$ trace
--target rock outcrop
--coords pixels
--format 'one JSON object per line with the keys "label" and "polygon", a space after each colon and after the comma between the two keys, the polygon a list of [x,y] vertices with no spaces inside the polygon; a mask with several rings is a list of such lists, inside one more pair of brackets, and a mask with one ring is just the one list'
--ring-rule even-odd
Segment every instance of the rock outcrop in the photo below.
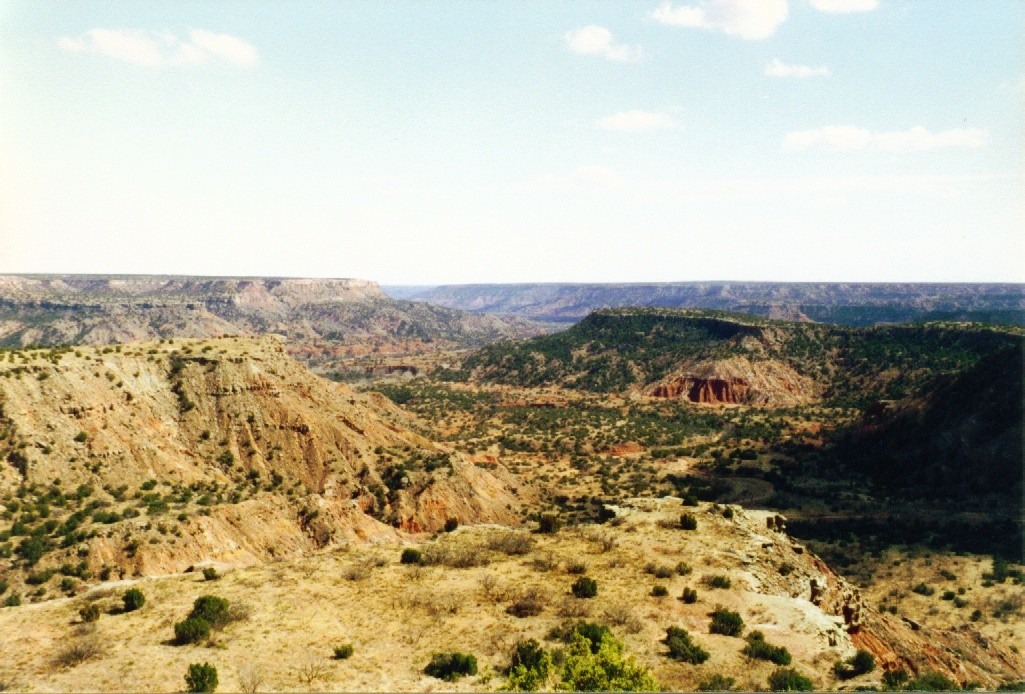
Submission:
{"label": "rock outcrop", "polygon": [[764,406],[791,406],[813,402],[817,398],[818,389],[812,380],[802,376],[789,366],[781,362],[772,360],[750,360],[745,357],[732,357],[727,359],[702,362],[685,367],[649,387],[648,395],[661,398],[680,398],[691,402],[711,405],[738,404]]}

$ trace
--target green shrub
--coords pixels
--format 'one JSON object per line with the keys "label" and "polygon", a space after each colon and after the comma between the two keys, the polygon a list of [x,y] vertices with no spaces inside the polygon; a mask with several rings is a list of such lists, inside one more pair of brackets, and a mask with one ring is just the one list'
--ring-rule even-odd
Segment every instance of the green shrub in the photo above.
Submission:
{"label": "green shrub", "polygon": [[685,562],[681,561],[676,565],[675,570],[676,573],[681,576],[689,575],[694,570]]}
{"label": "green shrub", "polygon": [[125,592],[123,596],[124,612],[131,612],[139,609],[145,604],[145,597],[141,591],[133,588]]}
{"label": "green shrub", "polygon": [[203,619],[194,617],[190,617],[174,625],[175,639],[175,644],[182,645],[198,643],[209,638],[210,632],[210,623]]}
{"label": "green shrub", "polygon": [[682,594],[680,598],[685,604],[692,604],[696,602],[698,598],[698,594],[696,590],[692,588],[684,588]]}
{"label": "green shrub", "polygon": [[552,636],[570,644],[566,649],[553,655],[545,652],[536,641],[521,642],[516,648],[506,687],[514,691],[558,690],[563,691],[659,691],[659,686],[647,671],[625,655],[623,645],[606,626],[591,623],[563,624],[552,631]]}
{"label": "green shrub", "polygon": [[349,658],[353,655],[354,649],[353,645],[350,642],[334,648],[334,659],[339,660],[344,660]]}
{"label": "green shrub", "polygon": [[592,598],[596,596],[598,592],[597,582],[592,578],[585,576],[581,576],[571,585],[571,590],[573,595],[578,598]]}
{"label": "green shrub", "polygon": [[728,589],[732,586],[731,581],[726,575],[712,575],[714,576],[707,577],[705,581],[709,587],[720,589]]}
{"label": "green shrub", "polygon": [[202,571],[203,578],[207,581],[211,581],[216,580],[220,578],[218,571],[213,567],[205,567]]}
{"label": "green shrub", "polygon": [[722,516],[727,519],[732,519],[734,516],[734,510],[729,507],[725,507],[722,512]]}
{"label": "green shrub", "polygon": [[464,676],[476,675],[478,671],[476,658],[472,655],[455,652],[434,654],[429,664],[425,668],[424,673],[430,676],[450,682],[454,682]]}
{"label": "green shrub", "polygon": [[100,610],[98,605],[94,603],[82,607],[79,611],[79,614],[82,621],[88,623],[97,621],[100,616]]}
{"label": "green shrub", "polygon": [[923,582],[920,583],[911,588],[912,592],[925,596],[930,596],[935,593],[935,589]]}
{"label": "green shrub", "polygon": [[412,565],[421,564],[423,561],[423,556],[420,550],[413,548],[404,548],[400,557],[400,563],[406,565]]}
{"label": "green shrub", "polygon": [[734,678],[723,676],[724,675],[715,674],[701,681],[697,687],[697,691],[706,691],[711,692],[730,691],[735,686],[736,682]]}
{"label": "green shrub", "polygon": [[213,628],[221,627],[229,621],[229,604],[227,600],[216,596],[204,595],[196,599],[192,610],[188,617],[203,620]]}
{"label": "green shrub", "polygon": [[750,658],[768,661],[778,665],[789,665],[792,659],[790,653],[785,647],[772,645],[765,641],[764,636],[761,631],[754,631],[746,637],[748,643],[742,651],[744,655]]}
{"label": "green shrub", "polygon": [[444,524],[444,532],[448,533],[452,532],[458,528],[459,524],[458,520],[455,518],[448,518]]}
{"label": "green shrub", "polygon": [[882,684],[889,690],[895,690],[899,689],[906,683],[909,678],[907,671],[903,669],[885,670],[882,676]]}
{"label": "green shrub", "polygon": [[959,685],[937,672],[928,671],[919,675],[905,685],[904,689],[910,691],[955,691],[961,689]]}
{"label": "green shrub", "polygon": [[697,529],[697,519],[692,513],[685,513],[680,516],[680,529],[692,531]]}
{"label": "green shrub", "polygon": [[9,586],[9,582],[5,579],[0,579],[0,595],[6,592]]}
{"label": "green shrub", "polygon": [[555,534],[561,527],[561,519],[555,514],[543,514],[538,518],[539,525],[538,532],[545,534]]}
{"label": "green shrub", "polygon": [[794,669],[790,668],[779,668],[769,675],[768,682],[769,689],[773,691],[814,691],[814,685],[810,679],[802,675]]}
{"label": "green shrub", "polygon": [[674,659],[693,664],[701,664],[709,658],[709,654],[693,641],[689,633],[683,628],[672,626],[667,629],[667,633],[664,642],[669,650],[669,657]]}
{"label": "green shrub", "polygon": [[739,637],[744,627],[744,623],[739,613],[717,606],[715,610],[708,615],[711,617],[710,628],[710,633],[730,636]]}
{"label": "green shrub", "polygon": [[188,670],[185,676],[187,691],[191,693],[202,693],[207,694],[215,691],[218,684],[217,668],[207,663],[199,664],[194,663],[189,665]]}
{"label": "green shrub", "polygon": [[78,443],[83,443],[87,441],[88,437],[85,431],[81,431],[72,439]]}
{"label": "green shrub", "polygon": [[668,589],[665,585],[657,584],[652,588],[651,595],[654,597],[666,597],[668,594]]}
{"label": "green shrub", "polygon": [[941,595],[941,599],[947,601],[953,601],[956,597],[956,593],[951,590],[947,590]]}
{"label": "green shrub", "polygon": [[838,661],[834,666],[834,674],[841,679],[850,679],[870,672],[875,669],[875,660],[873,655],[869,652],[862,649],[858,649],[855,655],[849,658],[845,661]]}
{"label": "green shrub", "polygon": [[20,595],[17,593],[13,593],[4,600],[3,605],[5,607],[13,607],[20,606],[22,601]]}

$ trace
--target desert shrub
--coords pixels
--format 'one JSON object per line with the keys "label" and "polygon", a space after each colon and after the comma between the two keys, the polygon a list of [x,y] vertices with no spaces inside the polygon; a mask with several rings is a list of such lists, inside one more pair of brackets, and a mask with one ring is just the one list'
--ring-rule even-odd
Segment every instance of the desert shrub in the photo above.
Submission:
{"label": "desert shrub", "polygon": [[728,589],[732,586],[731,581],[726,575],[714,575],[705,577],[704,581],[710,588],[724,589]]}
{"label": "desert shrub", "polygon": [[697,691],[708,691],[712,692],[729,691],[735,686],[736,682],[734,678],[724,676],[719,674],[715,674],[701,681],[697,687]]}
{"label": "desert shrub", "polygon": [[568,691],[658,691],[659,686],[645,669],[625,655],[623,645],[606,626],[590,623],[563,624],[552,631],[552,636],[568,643],[567,648],[552,655],[543,651],[536,642],[525,646],[518,645],[514,657],[514,664],[510,671],[507,686],[510,690],[534,691],[538,689]]}
{"label": "desert shrub", "polygon": [[450,682],[454,682],[464,676],[476,675],[478,671],[476,658],[472,655],[456,652],[434,654],[429,664],[425,668],[424,673],[430,676]]}
{"label": "desert shrub", "polygon": [[449,533],[454,532],[459,526],[459,521],[455,518],[448,518],[445,522],[443,528],[444,532]]}
{"label": "desert shrub", "polygon": [[219,579],[220,576],[215,567],[206,567],[201,571],[205,581],[211,581]]}
{"label": "desert shrub", "polygon": [[581,562],[574,561],[566,564],[566,572],[575,575],[584,575],[587,571],[587,566]]}
{"label": "desert shrub", "polygon": [[873,655],[869,652],[862,649],[858,649],[855,655],[850,657],[845,661],[837,661],[834,665],[834,674],[841,679],[849,679],[870,672],[875,669],[875,660]]}
{"label": "desert shrub", "polygon": [[189,617],[206,621],[213,628],[217,628],[223,626],[229,622],[229,602],[225,599],[207,594],[196,599]]}
{"label": "desert shrub", "polygon": [[81,431],[73,437],[73,440],[78,443],[83,443],[89,438],[85,431]]}
{"label": "desert shrub", "polygon": [[9,586],[9,582],[5,579],[0,579],[0,595],[1,595],[6,592]]}
{"label": "desert shrub", "polygon": [[679,524],[681,529],[691,531],[697,529],[697,519],[692,513],[685,513],[680,516]]}
{"label": "desert shrub", "polygon": [[200,664],[194,663],[189,665],[185,678],[188,693],[212,693],[217,689],[218,682],[217,668],[207,663]]}
{"label": "desert shrub", "polygon": [[344,660],[350,658],[354,652],[354,646],[350,643],[346,643],[334,648],[334,659],[339,660]]}
{"label": "desert shrub", "polygon": [[572,584],[571,589],[572,594],[578,598],[592,598],[596,596],[598,592],[597,582],[593,579],[586,576],[581,576]]}
{"label": "desert shrub", "polygon": [[901,688],[908,680],[909,676],[906,670],[897,668],[899,669],[886,670],[882,676],[882,685],[889,690],[896,690]]}
{"label": "desert shrub", "polygon": [[919,675],[915,678],[907,682],[903,689],[911,691],[955,691],[961,689],[959,685],[937,672],[928,671]]}
{"label": "desert shrub", "polygon": [[722,512],[722,516],[727,519],[732,519],[734,516],[734,510],[729,507],[725,507]]}
{"label": "desert shrub", "polygon": [[788,563],[784,563],[779,566],[778,571],[781,576],[786,576],[793,572],[794,568],[792,564]]}
{"label": "desert shrub", "polygon": [[562,527],[561,519],[555,514],[542,514],[538,519],[539,525],[538,532],[545,534],[554,534]]}
{"label": "desert shrub", "polygon": [[422,563],[426,565],[440,565],[452,568],[469,568],[487,565],[490,561],[486,552],[481,551],[480,547],[466,546],[453,546],[446,544],[435,544],[429,546],[424,550]]}
{"label": "desert shrub", "polygon": [[684,588],[682,594],[680,598],[685,604],[692,604],[696,602],[698,598],[697,590],[690,588]]}
{"label": "desert shrub", "polygon": [[640,632],[643,628],[643,622],[632,608],[626,604],[618,603],[610,606],[603,612],[604,620],[608,623],[621,627],[627,632],[632,634]]}
{"label": "desert shrub", "polygon": [[145,595],[138,589],[132,589],[127,590],[123,596],[123,612],[131,612],[139,609],[145,604]]}
{"label": "desert shrub", "polygon": [[190,617],[174,625],[175,643],[179,645],[194,644],[208,639],[210,634],[210,623],[200,618]]}
{"label": "desert shrub", "polygon": [[400,564],[409,565],[421,564],[423,561],[423,555],[418,549],[412,548],[404,548],[400,557]]}
{"label": "desert shrub", "polygon": [[693,571],[692,567],[685,562],[681,561],[676,565],[675,570],[676,573],[681,576],[689,575]]}
{"label": "desert shrub", "polygon": [[1016,681],[1005,681],[998,685],[996,689],[998,691],[1004,691],[1025,692],[1025,680],[1020,680]]}
{"label": "desert shrub", "polygon": [[773,691],[814,691],[814,685],[810,679],[802,675],[793,668],[779,668],[769,675],[768,682],[769,689]]}
{"label": "desert shrub", "polygon": [[668,594],[668,589],[665,585],[657,584],[652,587],[651,596],[656,597],[666,597]]}
{"label": "desert shrub", "polygon": [[667,633],[664,642],[669,650],[669,657],[674,659],[693,664],[701,664],[709,658],[709,654],[693,641],[689,633],[681,627],[672,626],[667,629]]}
{"label": "desert shrub", "polygon": [[911,588],[912,592],[925,596],[930,596],[935,593],[935,589],[924,582],[920,582],[920,583]]}
{"label": "desert shrub", "polygon": [[69,668],[74,667],[88,660],[101,656],[104,652],[104,645],[97,635],[88,633],[82,637],[74,639],[64,645],[58,652],[54,659],[54,664],[59,667]]}
{"label": "desert shrub", "polygon": [[538,588],[534,587],[523,592],[507,609],[507,613],[519,618],[523,618],[540,615],[547,603],[547,597]]}
{"label": "desert shrub", "polygon": [[755,631],[747,636],[747,644],[741,652],[746,656],[753,659],[765,660],[780,665],[789,665],[792,659],[790,653],[785,647],[772,645],[765,641],[764,636],[761,631]]}
{"label": "desert shrub", "polygon": [[20,606],[22,601],[20,595],[17,593],[13,593],[4,600],[3,605],[5,607],[13,607]]}
{"label": "desert shrub", "polygon": [[659,565],[652,562],[647,564],[645,567],[645,572],[661,579],[671,578],[674,573],[674,569],[666,565]]}
{"label": "desert shrub", "polygon": [[84,606],[79,610],[79,614],[82,621],[86,623],[96,622],[100,616],[100,607],[94,603]]}
{"label": "desert shrub", "polygon": [[744,626],[743,620],[738,613],[726,609],[718,605],[715,610],[708,615],[711,617],[710,628],[710,633],[737,637],[742,633]]}
{"label": "desert shrub", "polygon": [[534,549],[536,544],[533,538],[526,534],[518,532],[504,531],[506,532],[495,533],[488,537],[486,545],[490,549],[511,556],[520,556],[528,554]]}

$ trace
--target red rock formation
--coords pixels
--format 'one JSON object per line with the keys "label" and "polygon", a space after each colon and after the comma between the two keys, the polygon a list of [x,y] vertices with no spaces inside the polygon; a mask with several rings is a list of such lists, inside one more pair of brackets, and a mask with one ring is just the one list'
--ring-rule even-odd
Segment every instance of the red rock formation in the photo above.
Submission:
{"label": "red rock formation", "polygon": [[771,360],[751,361],[743,357],[735,357],[730,359],[693,364],[653,385],[647,393],[653,397],[668,398],[682,398],[695,403],[718,405],[735,404],[782,406],[808,403],[816,398],[816,388],[811,380],[799,374],[786,364]]}

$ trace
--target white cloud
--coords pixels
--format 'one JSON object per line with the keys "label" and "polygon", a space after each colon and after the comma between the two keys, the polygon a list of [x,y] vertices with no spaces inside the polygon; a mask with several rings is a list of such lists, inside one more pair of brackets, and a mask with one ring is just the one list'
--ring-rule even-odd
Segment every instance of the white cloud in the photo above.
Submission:
{"label": "white cloud", "polygon": [[810,0],[811,5],[816,9],[823,12],[834,13],[846,13],[872,11],[878,8],[878,0]]}
{"label": "white cloud", "polygon": [[831,74],[828,68],[824,66],[817,67],[813,67],[802,65],[784,63],[777,58],[775,58],[764,67],[764,74],[768,76],[781,77],[792,77],[805,78],[817,76],[828,76]]}
{"label": "white cloud", "polygon": [[679,126],[668,114],[657,112],[650,112],[638,110],[629,111],[621,112],[602,118],[595,122],[595,127],[605,130],[632,132],[647,130],[671,129]]}
{"label": "white cloud", "polygon": [[643,58],[644,54],[640,46],[631,47],[625,44],[615,43],[611,32],[607,28],[592,25],[567,32],[563,38],[565,43],[573,52],[584,55],[599,55],[616,62],[635,62]]}
{"label": "white cloud", "polygon": [[869,150],[898,153],[956,147],[963,148],[976,148],[986,146],[987,131],[979,129],[953,129],[934,133],[919,125],[906,131],[875,132],[852,126],[826,126],[817,129],[789,133],[785,136],[782,147],[786,151],[802,151],[814,149],[833,152],[845,152]]}
{"label": "white cloud", "polygon": [[183,40],[170,31],[158,32],[134,29],[120,30],[94,28],[77,37],[62,36],[58,38],[57,45],[67,52],[101,54],[120,61],[147,67],[158,67],[204,63],[219,60],[243,67],[252,67],[260,61],[256,48],[242,39],[201,29],[194,29],[189,32],[189,40]]}
{"label": "white cloud", "polygon": [[667,0],[650,14],[651,18],[666,25],[717,30],[749,40],[764,39],[774,34],[779,25],[786,20],[788,13],[788,0],[703,0],[699,5],[675,7]]}

